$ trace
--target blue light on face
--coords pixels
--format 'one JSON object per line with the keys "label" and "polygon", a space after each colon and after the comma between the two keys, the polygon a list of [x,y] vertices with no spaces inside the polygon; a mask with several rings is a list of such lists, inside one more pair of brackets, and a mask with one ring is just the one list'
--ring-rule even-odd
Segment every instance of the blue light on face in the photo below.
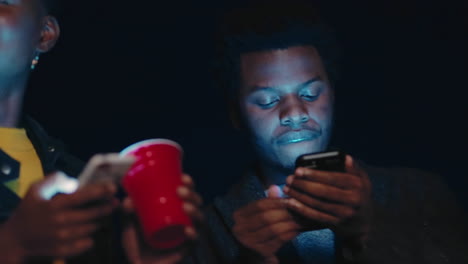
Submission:
{"label": "blue light on face", "polygon": [[295,131],[290,131],[279,136],[274,143],[280,145],[284,145],[301,142],[304,141],[312,141],[316,139],[321,136],[321,131],[319,130],[311,130],[301,129],[303,130]]}
{"label": "blue light on face", "polygon": [[312,86],[308,86],[303,88],[299,90],[298,95],[301,98],[306,101],[311,102],[312,102],[318,99],[323,89],[323,84],[321,81],[320,84]]}
{"label": "blue light on face", "polygon": [[274,89],[270,88],[260,88],[262,89],[258,89],[248,96],[248,100],[262,109],[268,109],[273,107],[277,105],[277,103],[281,100],[280,96]]}
{"label": "blue light on face", "polygon": [[244,113],[252,136],[251,140],[254,144],[258,155],[271,164],[285,168],[293,168],[295,160],[298,156],[306,153],[323,151],[327,146],[331,128],[332,106],[332,94],[323,65],[315,49],[308,46],[295,46],[286,49],[254,52],[242,55],[242,92],[245,96],[243,100]]}

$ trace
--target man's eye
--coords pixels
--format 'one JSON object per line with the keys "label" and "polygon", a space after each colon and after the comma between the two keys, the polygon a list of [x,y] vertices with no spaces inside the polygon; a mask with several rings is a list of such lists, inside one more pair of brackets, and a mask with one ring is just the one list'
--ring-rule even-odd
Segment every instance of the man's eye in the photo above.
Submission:
{"label": "man's eye", "polygon": [[302,98],[307,101],[311,102],[317,100],[317,97],[318,99],[319,95],[301,95]]}
{"label": "man's eye", "polygon": [[299,92],[299,96],[306,101],[310,102],[314,101],[318,99],[321,93],[322,89],[321,87],[309,87],[304,89]]}
{"label": "man's eye", "polygon": [[256,104],[260,107],[264,109],[266,109],[270,108],[274,106],[278,103],[279,99],[271,99],[273,100],[270,100],[266,101],[268,100],[257,101]]}

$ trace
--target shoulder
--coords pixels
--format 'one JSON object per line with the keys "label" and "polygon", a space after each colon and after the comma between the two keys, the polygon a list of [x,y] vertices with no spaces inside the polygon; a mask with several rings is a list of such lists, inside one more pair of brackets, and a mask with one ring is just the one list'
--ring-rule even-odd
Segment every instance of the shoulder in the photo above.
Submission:
{"label": "shoulder", "polygon": [[386,255],[396,263],[407,263],[402,260],[419,259],[426,259],[429,255],[435,262],[428,263],[442,263],[436,261],[442,261],[450,263],[467,263],[459,260],[466,260],[466,255],[462,249],[468,247],[466,238],[468,231],[466,226],[467,214],[460,205],[446,183],[442,175],[420,169],[399,167],[385,168],[374,167],[366,165],[365,168],[373,184],[373,196],[377,203],[374,208],[372,240],[370,253],[376,260],[382,255]]}
{"label": "shoulder", "polygon": [[49,173],[56,170],[60,170],[71,176],[77,176],[81,171],[84,165],[82,161],[67,151],[65,146],[62,141],[59,140],[50,136],[42,126],[34,119],[28,116],[24,116],[22,120],[21,124],[25,129],[29,138],[31,141],[41,161],[45,173]]}

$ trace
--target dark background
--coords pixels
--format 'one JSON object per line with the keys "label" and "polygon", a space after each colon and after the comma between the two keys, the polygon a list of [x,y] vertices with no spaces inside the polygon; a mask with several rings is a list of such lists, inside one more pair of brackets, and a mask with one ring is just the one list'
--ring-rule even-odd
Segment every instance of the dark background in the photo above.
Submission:
{"label": "dark background", "polygon": [[[146,138],[165,137],[178,141],[185,149],[184,169],[194,177],[203,196],[209,200],[215,195],[222,193],[240,176],[246,163],[252,156],[242,137],[230,126],[221,92],[212,84],[210,69],[213,30],[216,16],[226,5],[226,1],[117,1],[65,2],[63,12],[59,17],[62,29],[61,39],[53,51],[42,57],[37,70],[32,77],[26,103],[26,111],[42,123],[50,134],[63,140],[76,155],[86,161],[95,152],[119,151],[129,144]],[[461,2],[404,0],[366,1],[321,1],[322,16],[335,28],[343,50],[342,63],[342,78],[337,84],[335,145],[373,165],[415,167],[440,173],[466,205],[468,201],[465,190],[468,186],[466,168],[467,75],[467,32],[466,5]]]}

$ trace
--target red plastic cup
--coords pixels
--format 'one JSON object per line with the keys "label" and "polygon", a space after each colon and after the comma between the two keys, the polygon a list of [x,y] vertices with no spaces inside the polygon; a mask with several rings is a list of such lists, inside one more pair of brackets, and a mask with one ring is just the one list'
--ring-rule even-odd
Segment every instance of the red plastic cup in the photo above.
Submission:
{"label": "red plastic cup", "polygon": [[150,246],[161,249],[166,249],[179,246],[187,240],[184,230],[186,226],[191,226],[192,222],[188,216],[183,210],[183,202],[178,196],[176,192],[177,188],[182,185],[181,175],[182,175],[181,163],[182,149],[176,142],[166,139],[151,139],[136,143],[123,150],[120,154],[125,156],[132,155],[136,157],[135,162],[124,177],[122,181],[124,188],[132,200],[143,231],[144,238]]}

